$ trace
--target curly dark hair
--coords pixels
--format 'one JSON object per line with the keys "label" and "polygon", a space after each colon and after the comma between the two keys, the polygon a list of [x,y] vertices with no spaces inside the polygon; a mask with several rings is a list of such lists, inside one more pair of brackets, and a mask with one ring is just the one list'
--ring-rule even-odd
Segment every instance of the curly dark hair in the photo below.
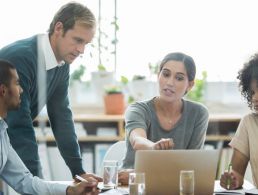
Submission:
{"label": "curly dark hair", "polygon": [[257,81],[257,85],[258,83],[258,52],[251,57],[249,61],[244,64],[244,66],[238,73],[237,79],[239,79],[240,80],[239,87],[241,94],[247,101],[247,103],[250,109],[254,108],[253,107],[252,98],[253,93],[251,89],[251,83],[253,80]]}

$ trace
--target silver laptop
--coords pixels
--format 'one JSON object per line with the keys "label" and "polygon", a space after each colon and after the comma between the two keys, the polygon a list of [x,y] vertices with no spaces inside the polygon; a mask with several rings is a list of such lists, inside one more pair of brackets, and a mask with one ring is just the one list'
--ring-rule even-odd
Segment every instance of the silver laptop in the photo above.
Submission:
{"label": "silver laptop", "polygon": [[180,170],[194,170],[195,182],[195,195],[213,195],[214,186],[219,156],[219,151],[217,150],[150,150],[136,151],[135,166],[135,172],[145,172],[146,195],[179,195],[179,180]]}

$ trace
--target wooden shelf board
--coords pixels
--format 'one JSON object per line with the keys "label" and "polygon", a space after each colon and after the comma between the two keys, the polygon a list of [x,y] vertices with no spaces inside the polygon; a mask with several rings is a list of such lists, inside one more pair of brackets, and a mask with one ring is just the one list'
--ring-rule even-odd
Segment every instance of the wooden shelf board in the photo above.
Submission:
{"label": "wooden shelf board", "polygon": [[[119,121],[123,122],[124,120],[124,115],[115,115],[97,114],[76,114],[73,116],[73,120],[76,122],[121,122]],[[37,121],[44,121],[42,122],[48,121],[48,117],[46,116],[42,116],[44,117],[39,117],[34,120]]]}
{"label": "wooden shelf board", "polygon": [[[117,136],[113,137],[115,136],[110,137],[106,136],[83,136],[78,138],[79,142],[112,142],[124,140],[124,138],[122,137]],[[37,138],[38,141],[55,142],[55,138],[52,136],[39,136],[41,137],[37,137]]]}
{"label": "wooden shelf board", "polygon": [[227,135],[207,135],[206,137],[206,141],[231,141],[232,137],[233,136]]}
{"label": "wooden shelf board", "polygon": [[209,117],[209,121],[212,122],[239,122],[241,120],[242,116],[243,115],[231,114],[211,114]]}
{"label": "wooden shelf board", "polygon": [[[115,121],[113,122],[120,121],[124,121],[124,115],[115,115],[97,114],[74,114],[73,119],[77,122],[110,122]],[[219,122],[237,122],[241,120],[242,116],[243,115],[233,114],[210,114],[209,119],[209,121],[214,122],[218,121]],[[45,116],[44,117],[36,118],[35,120],[47,121],[49,117]]]}
{"label": "wooden shelf board", "polygon": [[97,114],[78,114],[74,116],[74,121],[79,122],[109,122],[124,121],[124,116],[122,115],[113,115]]}
{"label": "wooden shelf board", "polygon": [[[119,141],[124,140],[124,137],[114,136],[116,137],[101,136],[83,136],[78,138],[78,140],[81,142],[103,142],[108,141],[112,142],[115,141]],[[226,135],[207,135],[206,137],[206,141],[230,141],[232,138],[232,136]],[[40,136],[42,137],[37,137],[38,142],[39,141],[54,142],[55,140],[56,139],[52,136]]]}

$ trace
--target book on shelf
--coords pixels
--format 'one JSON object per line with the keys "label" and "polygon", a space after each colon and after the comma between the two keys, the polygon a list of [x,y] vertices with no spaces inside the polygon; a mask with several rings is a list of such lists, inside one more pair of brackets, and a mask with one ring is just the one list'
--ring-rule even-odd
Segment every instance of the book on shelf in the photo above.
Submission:
{"label": "book on shelf", "polygon": [[108,149],[111,145],[112,144],[96,144],[95,147],[95,170],[96,174],[101,175],[102,171],[102,165],[104,157]]}
{"label": "book on shelf", "polygon": [[96,135],[99,136],[108,136],[112,137],[117,136],[117,128],[113,127],[98,127],[96,131]]}
{"label": "book on shelf", "polygon": [[82,123],[80,122],[75,122],[74,124],[75,128],[75,132],[78,138],[81,137],[87,136],[87,132],[84,128]]}
{"label": "book on shelf", "polygon": [[72,177],[71,173],[68,167],[65,163],[65,162],[60,153],[57,147],[55,146],[50,146],[52,147],[48,147],[49,162],[51,175],[51,180],[58,181],[69,181],[73,178]]}
{"label": "book on shelf", "polygon": [[42,170],[43,178],[47,180],[51,180],[51,176],[49,164],[48,151],[46,150],[48,150],[46,142],[39,142],[38,145],[38,151],[39,155],[42,168]]}

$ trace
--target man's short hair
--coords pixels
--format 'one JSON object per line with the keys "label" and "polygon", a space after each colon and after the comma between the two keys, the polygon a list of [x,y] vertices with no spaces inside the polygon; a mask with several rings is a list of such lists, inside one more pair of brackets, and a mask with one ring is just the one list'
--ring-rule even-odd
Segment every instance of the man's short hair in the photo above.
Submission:
{"label": "man's short hair", "polygon": [[12,75],[10,70],[12,69],[15,70],[16,68],[9,62],[5,60],[1,60],[0,58],[0,85],[3,84],[7,86],[9,86],[10,83],[12,78]]}
{"label": "man's short hair", "polygon": [[64,30],[64,34],[70,29],[72,29],[77,21],[81,22],[83,24],[89,28],[95,28],[96,24],[96,20],[94,15],[86,6],[79,3],[74,2],[70,2],[62,6],[59,10],[55,15],[50,25],[49,30],[49,35],[51,35],[54,33],[54,29],[57,22],[62,22]]}

